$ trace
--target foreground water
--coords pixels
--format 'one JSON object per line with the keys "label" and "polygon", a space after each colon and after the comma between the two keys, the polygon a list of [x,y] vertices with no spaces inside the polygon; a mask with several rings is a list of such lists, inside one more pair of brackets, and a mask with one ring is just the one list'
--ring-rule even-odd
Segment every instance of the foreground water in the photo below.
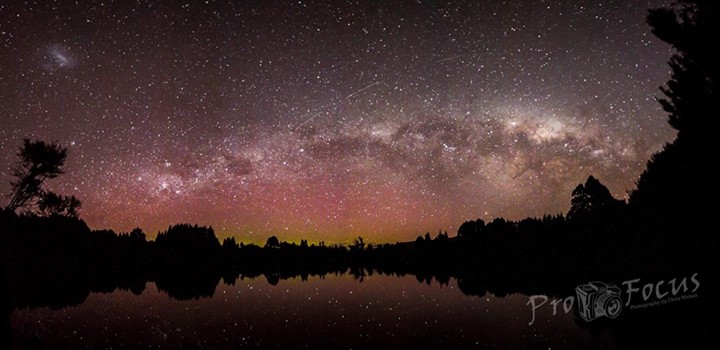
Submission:
{"label": "foreground water", "polygon": [[317,348],[321,346],[336,348],[395,348],[415,345],[423,348],[453,345],[464,348],[566,348],[613,347],[614,337],[604,334],[591,334],[577,326],[573,313],[552,315],[552,308],[539,309],[533,325],[528,325],[532,316],[527,296],[515,294],[503,297],[463,295],[454,279],[448,285],[419,283],[413,276],[400,277],[377,275],[365,277],[361,282],[346,275],[320,278],[282,280],[276,285],[269,284],[265,278],[242,279],[231,285],[219,284],[212,298],[188,300],[174,300],[150,282],[140,296],[127,291],[91,294],[82,305],[55,310],[44,308],[15,310],[11,317],[11,329],[14,348],[93,349],[158,348]]}

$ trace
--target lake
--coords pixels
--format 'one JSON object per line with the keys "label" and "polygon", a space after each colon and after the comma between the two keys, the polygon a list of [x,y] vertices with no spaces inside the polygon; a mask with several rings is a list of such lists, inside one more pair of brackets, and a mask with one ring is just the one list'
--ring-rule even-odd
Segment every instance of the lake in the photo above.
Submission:
{"label": "lake", "polygon": [[13,311],[10,321],[14,348],[76,348],[99,349],[150,348],[313,348],[326,347],[349,349],[362,348],[435,347],[453,345],[462,348],[567,348],[614,347],[615,338],[606,332],[590,332],[579,327],[575,320],[574,312],[552,315],[552,308],[538,308],[534,325],[528,325],[533,315],[526,295],[514,294],[500,298],[490,295],[479,297],[462,294],[454,278],[447,285],[421,283],[413,276],[370,275],[360,281],[347,274],[283,280],[273,286],[263,277],[238,279],[234,285],[219,283],[212,297],[187,300],[174,300],[150,281],[140,296],[128,291],[116,290],[110,293],[92,293],[81,305],[54,310],[47,308],[21,309]]}

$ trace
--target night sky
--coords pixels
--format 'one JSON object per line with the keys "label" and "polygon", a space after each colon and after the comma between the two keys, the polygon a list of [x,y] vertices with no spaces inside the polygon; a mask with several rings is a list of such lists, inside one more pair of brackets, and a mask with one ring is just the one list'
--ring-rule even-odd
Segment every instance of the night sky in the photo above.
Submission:
{"label": "night sky", "polygon": [[64,175],[50,182],[49,187],[63,194],[72,194],[84,201],[80,216],[92,227],[127,231],[139,225],[152,237],[158,231],[180,221],[213,226],[219,237],[233,236],[244,242],[262,242],[273,233],[283,240],[307,239],[341,244],[360,234],[373,243],[411,240],[425,231],[449,230],[451,237],[465,219],[502,217],[514,219],[568,211],[571,190],[593,173],[620,199],[632,188],[650,156],[675,136],[655,99],[669,75],[670,48],[655,38],[645,23],[646,9],[665,5],[667,1],[244,1],[239,4],[209,1],[133,1],[23,2],[10,0],[0,3],[0,193],[10,194],[11,168],[23,138],[59,141],[70,149]]}

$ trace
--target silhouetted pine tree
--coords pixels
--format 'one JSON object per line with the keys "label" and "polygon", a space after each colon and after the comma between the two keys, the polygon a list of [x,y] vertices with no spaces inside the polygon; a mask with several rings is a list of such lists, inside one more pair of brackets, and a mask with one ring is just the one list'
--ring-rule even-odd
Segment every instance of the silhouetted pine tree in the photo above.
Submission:
{"label": "silhouetted pine tree", "polygon": [[660,102],[669,116],[669,124],[678,131],[677,138],[652,157],[630,197],[630,205],[637,217],[638,226],[647,236],[655,241],[653,249],[670,253],[679,260],[703,259],[703,252],[714,247],[714,239],[704,223],[711,215],[709,207],[703,203],[711,203],[717,200],[719,193],[717,184],[718,164],[715,160],[720,134],[713,120],[720,117],[720,105],[717,94],[719,55],[715,45],[720,27],[718,12],[720,2],[713,0],[681,0],[668,7],[651,10],[647,20],[657,37],[673,46],[676,51],[669,62],[672,72],[672,76],[666,87],[661,88],[665,96]]}
{"label": "silhouetted pine tree", "polygon": [[670,7],[651,10],[647,19],[657,37],[673,46],[676,51],[670,61],[672,76],[666,87],[661,88],[666,98],[659,101],[669,114],[669,124],[678,131],[677,139],[651,158],[647,168],[639,179],[637,189],[631,194],[631,203],[642,211],[648,212],[668,222],[688,222],[702,210],[699,202],[706,198],[715,199],[718,194],[718,186],[713,184],[718,175],[718,164],[713,158],[718,148],[717,141],[720,135],[712,120],[720,117],[720,105],[717,94],[719,54],[715,47],[716,33],[720,32],[718,13],[720,2],[711,0],[683,0]]}

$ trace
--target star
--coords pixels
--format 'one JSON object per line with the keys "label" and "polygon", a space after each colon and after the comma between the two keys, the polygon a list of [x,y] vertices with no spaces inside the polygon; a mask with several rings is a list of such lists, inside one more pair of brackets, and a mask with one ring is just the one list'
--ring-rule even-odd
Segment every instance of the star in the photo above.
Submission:
{"label": "star", "polygon": [[170,224],[185,222],[216,227],[219,238],[234,236],[240,241],[262,243],[273,234],[284,240],[347,243],[361,234],[369,244],[410,240],[425,232],[454,231],[464,220],[500,217],[515,219],[568,212],[571,190],[592,173],[620,199],[633,187],[648,158],[674,136],[655,97],[669,76],[670,48],[654,39],[645,21],[647,10],[665,4],[659,0],[615,4],[587,1],[548,5],[540,2],[519,2],[503,7],[491,1],[465,2],[301,3],[297,2],[169,5],[160,7],[142,2],[3,5],[0,42],[0,102],[0,192],[9,193],[14,154],[24,138],[55,140],[69,148],[65,174],[48,182],[56,190],[82,199],[81,217],[92,227],[128,231],[141,226],[150,238]]}

